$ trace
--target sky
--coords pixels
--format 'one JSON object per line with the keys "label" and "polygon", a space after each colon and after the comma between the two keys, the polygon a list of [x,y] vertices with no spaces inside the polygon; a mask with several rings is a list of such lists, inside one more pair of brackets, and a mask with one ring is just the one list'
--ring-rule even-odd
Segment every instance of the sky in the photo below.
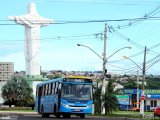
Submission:
{"label": "sky", "polygon": [[[107,60],[106,67],[109,73],[114,74],[136,74],[137,69],[140,75],[142,72],[144,57],[144,48],[147,47],[146,62],[146,74],[149,75],[151,74],[156,75],[160,75],[160,64],[159,60],[160,48],[160,33],[159,35],[160,27],[160,2],[157,0],[101,0],[94,0],[40,0],[6,0],[1,2],[0,7],[1,11],[0,18],[0,62],[14,62],[14,67],[15,71],[20,71],[25,70],[24,44],[25,34],[25,30],[23,26],[17,25],[12,21],[8,21],[8,16],[18,16],[27,14],[28,10],[27,8],[29,3],[35,3],[38,13],[44,17],[53,20],[53,24],[41,28],[40,43],[40,64],[43,70],[90,71],[97,71],[102,70],[102,60],[88,48],[81,46],[77,46],[77,44],[85,45],[91,48],[98,54],[103,57],[104,33],[105,24],[107,24],[107,33],[106,52]],[[131,49],[126,48],[119,51],[117,50],[129,46],[133,48]],[[126,59],[122,56],[126,56],[130,59]],[[65,22],[65,24],[61,23]]]}

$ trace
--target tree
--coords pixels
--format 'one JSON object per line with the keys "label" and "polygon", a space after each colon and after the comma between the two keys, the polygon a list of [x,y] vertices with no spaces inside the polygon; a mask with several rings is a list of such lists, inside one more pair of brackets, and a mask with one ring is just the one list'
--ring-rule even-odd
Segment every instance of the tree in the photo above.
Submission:
{"label": "tree", "polygon": [[93,93],[93,98],[94,100],[93,99],[94,104],[95,114],[100,114],[101,112],[101,88],[98,88],[98,86],[95,90],[94,95]]}
{"label": "tree", "polygon": [[159,89],[160,87],[159,88],[160,84],[160,78],[156,77],[155,78],[151,77],[146,77],[147,86],[144,87],[147,89]]}
{"label": "tree", "polygon": [[100,114],[101,112],[101,90],[102,86],[99,87],[99,83],[101,82],[101,79],[96,79],[96,85],[94,87],[93,97],[94,107],[95,114]]}
{"label": "tree", "polygon": [[43,77],[43,78],[47,76],[47,72],[41,72],[41,74]]}
{"label": "tree", "polygon": [[121,83],[124,87],[126,89],[136,89],[137,88],[137,84],[134,80],[130,79],[129,79],[127,83]]}
{"label": "tree", "polygon": [[112,111],[117,109],[118,100],[117,99],[116,94],[115,96],[116,91],[114,91],[114,87],[115,87],[112,82],[113,81],[109,80],[108,85],[107,85],[105,94],[102,96],[102,101],[104,101],[105,111],[106,114],[111,113],[112,113]]}
{"label": "tree", "polygon": [[47,78],[52,79],[60,78],[64,76],[61,74],[55,74],[53,75],[47,75]]}
{"label": "tree", "polygon": [[33,104],[34,99],[33,98],[32,92],[32,88],[30,88],[29,84],[25,78],[20,76],[20,77],[15,76],[10,79],[12,80],[8,80],[6,84],[2,87],[2,96],[5,102],[3,103],[10,106],[12,105],[19,106],[28,106],[32,104]]}

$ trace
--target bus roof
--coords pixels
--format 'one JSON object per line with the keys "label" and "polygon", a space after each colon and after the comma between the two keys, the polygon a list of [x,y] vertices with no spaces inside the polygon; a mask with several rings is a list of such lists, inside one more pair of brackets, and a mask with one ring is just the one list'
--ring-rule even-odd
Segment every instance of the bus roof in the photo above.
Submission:
{"label": "bus roof", "polygon": [[70,78],[75,79],[73,78],[78,79],[90,79],[91,81],[92,78],[84,76],[76,76],[70,75],[72,76],[67,76],[64,78]]}
{"label": "bus roof", "polygon": [[75,76],[71,75],[73,76],[67,76],[63,78],[62,76],[62,78],[50,79],[49,79],[38,84],[36,85],[40,86],[44,84],[48,84],[54,82],[63,82],[64,78],[78,79],[84,79],[93,80],[89,77],[83,76]]}
{"label": "bus roof", "polygon": [[51,82],[56,82],[63,81],[63,78],[57,78],[55,79],[49,79],[38,84],[36,85],[40,86],[44,84],[53,83]]}

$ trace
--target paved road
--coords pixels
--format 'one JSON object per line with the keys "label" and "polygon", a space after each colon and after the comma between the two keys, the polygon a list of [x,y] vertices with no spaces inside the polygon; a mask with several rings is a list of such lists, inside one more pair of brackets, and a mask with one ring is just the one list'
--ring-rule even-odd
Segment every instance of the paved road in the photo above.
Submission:
{"label": "paved road", "polygon": [[[41,115],[36,114],[38,113],[17,113],[11,112],[13,113],[0,113],[0,120],[63,120],[67,118],[60,117],[62,118],[56,118],[55,116],[51,115],[50,118],[42,118]],[[138,120],[136,119],[120,118],[111,118],[96,116],[86,116],[84,120],[118,120],[116,119],[121,120]],[[72,118],[68,118],[66,119],[69,120],[82,120],[82,118],[73,115],[73,116],[70,117]]]}
{"label": "paved road", "polygon": [[[66,119],[62,117],[61,118],[57,118],[53,115],[50,116],[50,118],[42,118],[41,115],[35,114],[30,114],[26,113],[28,114],[22,113],[0,113],[0,120],[54,120],[52,119],[57,120],[62,120]],[[101,119],[105,120],[107,118],[95,117],[91,116],[87,116],[86,115],[85,120],[91,120],[92,119],[97,120],[101,120]],[[71,118],[67,118],[69,120],[82,120],[80,117],[76,116],[72,115],[74,116],[71,116]]]}

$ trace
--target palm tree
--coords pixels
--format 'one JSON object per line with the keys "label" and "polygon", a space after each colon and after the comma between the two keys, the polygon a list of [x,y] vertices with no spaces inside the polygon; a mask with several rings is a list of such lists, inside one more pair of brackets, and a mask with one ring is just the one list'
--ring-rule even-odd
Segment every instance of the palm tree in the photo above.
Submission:
{"label": "palm tree", "polygon": [[112,113],[112,111],[117,109],[118,99],[117,101],[116,94],[115,96],[116,91],[114,91],[114,85],[111,83],[113,83],[112,80],[109,80],[108,85],[107,85],[105,94],[102,96],[102,101],[104,101],[105,111],[106,114],[111,113]]}
{"label": "palm tree", "polygon": [[93,100],[94,103],[95,108],[94,106],[95,109],[95,114],[100,114],[101,112],[101,88],[96,87],[96,88],[93,95],[94,101]]}

